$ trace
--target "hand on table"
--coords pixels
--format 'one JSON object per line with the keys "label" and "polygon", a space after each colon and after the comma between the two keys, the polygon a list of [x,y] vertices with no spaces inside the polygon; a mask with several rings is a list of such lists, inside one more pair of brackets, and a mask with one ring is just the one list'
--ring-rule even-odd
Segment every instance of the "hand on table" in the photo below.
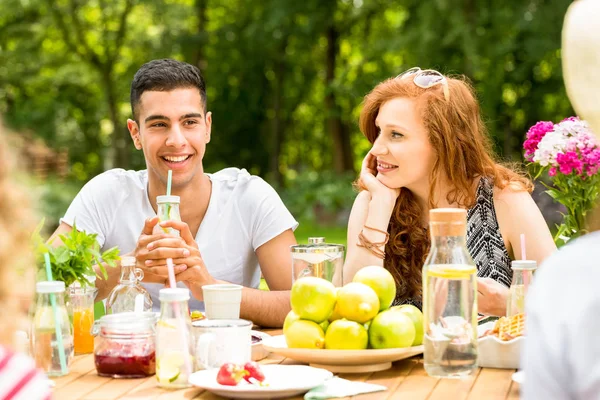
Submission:
{"label": "hand on table", "polygon": [[509,288],[496,281],[491,278],[477,278],[478,302],[478,312],[485,315],[500,316],[504,316],[506,313],[507,300],[509,292]]}

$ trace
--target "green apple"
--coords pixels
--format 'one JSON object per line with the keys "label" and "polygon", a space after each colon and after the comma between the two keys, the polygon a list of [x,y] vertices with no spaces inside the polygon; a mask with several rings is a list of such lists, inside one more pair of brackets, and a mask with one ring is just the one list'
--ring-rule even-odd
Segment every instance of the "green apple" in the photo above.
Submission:
{"label": "green apple", "polygon": [[355,275],[352,281],[362,283],[372,288],[378,296],[380,304],[379,311],[387,310],[391,305],[396,295],[396,286],[395,281],[391,273],[384,268],[379,266],[368,266],[360,269]]}
{"label": "green apple", "polygon": [[368,344],[368,333],[364,326],[356,322],[343,319],[338,319],[331,323],[325,334],[325,348],[328,349],[358,349],[356,350],[366,349]]}
{"label": "green apple", "polygon": [[292,311],[300,317],[298,318],[320,323],[327,320],[332,313],[336,302],[336,289],[332,283],[324,279],[316,277],[302,277],[294,282],[291,291],[290,300]]}
{"label": "green apple", "polygon": [[403,313],[410,317],[413,322],[415,329],[415,338],[412,346],[422,345],[423,341],[424,334],[423,323],[423,315],[421,311],[415,306],[406,304],[406,305],[395,306],[390,309],[399,312]]}
{"label": "green apple", "polygon": [[415,337],[415,328],[411,319],[404,313],[391,310],[386,310],[378,314],[372,321],[369,330],[369,344],[374,349],[401,348],[410,347],[414,341]]}
{"label": "green apple", "polygon": [[327,320],[324,321],[319,324],[319,325],[323,330],[325,332],[327,331],[329,326],[330,326],[330,322]]}

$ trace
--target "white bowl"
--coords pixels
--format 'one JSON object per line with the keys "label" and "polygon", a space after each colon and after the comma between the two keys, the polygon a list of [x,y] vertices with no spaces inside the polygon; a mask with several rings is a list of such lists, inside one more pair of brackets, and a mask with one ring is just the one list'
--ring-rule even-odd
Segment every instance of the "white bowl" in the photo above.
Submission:
{"label": "white bowl", "polygon": [[[488,368],[513,369],[518,369],[520,365],[520,353],[521,345],[524,340],[523,336],[507,341],[503,341],[493,334],[478,338],[478,366]],[[478,332],[480,336],[486,331],[494,327],[495,320],[478,326]]]}
{"label": "white bowl", "polygon": [[251,359],[254,361],[258,361],[263,359],[267,357],[270,352],[264,348],[263,344],[264,340],[272,336],[267,333],[255,330],[251,330],[251,335],[261,339],[257,342],[252,344]]}

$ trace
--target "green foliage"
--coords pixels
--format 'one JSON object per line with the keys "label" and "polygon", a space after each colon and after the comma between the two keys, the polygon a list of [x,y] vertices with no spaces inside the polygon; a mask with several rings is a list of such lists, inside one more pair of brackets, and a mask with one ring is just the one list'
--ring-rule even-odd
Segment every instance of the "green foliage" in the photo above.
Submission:
{"label": "green foliage", "polygon": [[350,173],[344,174],[337,174],[332,171],[327,171],[319,173],[311,171],[300,174],[289,179],[289,186],[281,193],[282,199],[292,214],[298,219],[321,222],[321,224],[332,224],[345,225],[347,221],[347,215],[357,194],[353,189],[352,183],[356,176]]}
{"label": "green foliage", "polygon": [[42,229],[42,234],[49,232],[53,232],[58,226],[60,218],[63,217],[71,202],[82,186],[80,181],[65,181],[57,179],[56,177],[50,176],[44,182],[31,178],[26,179],[26,185],[30,190],[32,197],[37,198],[37,214],[44,216],[45,221],[45,225]]}
{"label": "green foliage", "polygon": [[[4,0],[0,9],[0,113],[17,132],[30,130],[52,147],[68,147],[73,179],[84,182],[115,163],[115,141],[130,142],[124,124],[129,116],[129,85],[137,68],[150,59],[168,57],[183,60],[199,66],[207,81],[208,108],[213,114],[213,134],[204,159],[207,172],[230,166],[243,167],[290,190],[289,205],[302,215],[314,215],[315,189],[327,194],[329,189],[313,186],[314,180],[305,172],[294,178],[299,170],[320,173],[334,169],[334,155],[341,145],[333,139],[328,117],[339,117],[351,135],[351,154],[357,170],[370,145],[356,127],[363,96],[381,81],[415,65],[452,74],[464,74],[475,84],[482,112],[500,155],[505,159],[522,160],[521,144],[526,127],[540,120],[559,120],[572,113],[562,80],[560,37],[563,18],[571,0],[544,1],[538,0],[491,2],[484,0],[449,1],[341,0],[180,0],[135,2],[131,0],[82,1],[78,0]],[[320,201],[328,212],[337,206],[347,207],[346,186],[334,189]],[[334,77],[327,81],[328,35],[333,27],[336,34]],[[139,168],[144,166],[143,156],[130,145],[124,166]],[[308,179],[305,192],[296,188],[304,177]],[[325,103],[331,93],[336,94],[334,107]],[[332,177],[334,185],[352,178]]]}
{"label": "green foliage", "polygon": [[67,287],[77,280],[83,287],[91,284],[84,276],[89,275],[96,275],[92,265],[97,264],[105,279],[107,279],[107,273],[102,263],[104,262],[111,267],[116,266],[116,261],[120,259],[117,246],[100,253],[100,247],[96,239],[97,234],[88,234],[83,231],[78,231],[74,222],[71,232],[57,236],[62,242],[60,246],[53,246],[52,243],[56,238],[47,243],[42,239],[40,233],[44,220],[38,226],[33,236],[36,247],[36,254],[38,269],[38,276],[45,280],[46,272],[44,260],[44,253],[49,253],[52,274],[54,280],[64,281]]}

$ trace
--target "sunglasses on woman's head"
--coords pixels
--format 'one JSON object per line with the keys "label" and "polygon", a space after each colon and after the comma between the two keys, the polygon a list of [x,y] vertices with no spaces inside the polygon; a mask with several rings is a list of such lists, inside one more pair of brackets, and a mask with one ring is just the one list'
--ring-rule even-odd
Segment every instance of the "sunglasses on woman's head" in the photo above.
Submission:
{"label": "sunglasses on woman's head", "polygon": [[419,87],[425,89],[441,84],[443,87],[444,96],[447,102],[449,97],[448,83],[446,77],[438,71],[430,69],[422,70],[418,67],[413,67],[400,74],[396,76],[396,79],[402,79],[413,76],[413,83]]}

